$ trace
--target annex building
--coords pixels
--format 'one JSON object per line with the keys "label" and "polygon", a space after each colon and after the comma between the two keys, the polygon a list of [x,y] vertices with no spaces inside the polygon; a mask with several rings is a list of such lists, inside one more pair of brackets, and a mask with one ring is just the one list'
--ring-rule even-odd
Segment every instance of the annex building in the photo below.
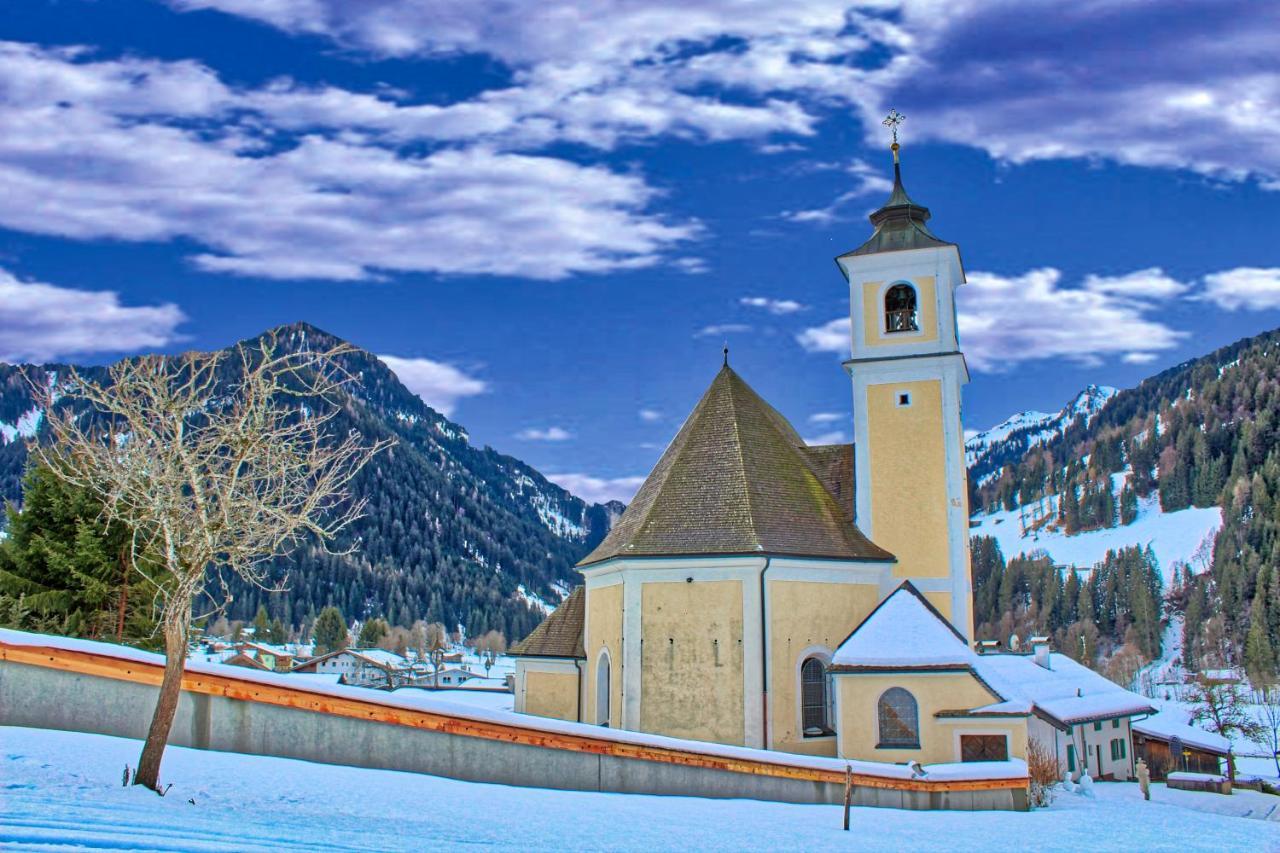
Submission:
{"label": "annex building", "polygon": [[835,259],[849,287],[851,314],[850,358],[843,363],[853,388],[853,444],[808,447],[789,422],[725,362],[608,537],[578,564],[585,582],[516,647],[516,711],[621,728],[758,748],[891,762],[1023,759],[1032,738],[1054,751],[1063,767],[1128,778],[1128,719],[1151,711],[1144,700],[1044,647],[1029,655],[980,654],[974,642],[961,388],[969,379],[956,328],[955,293],[966,280],[958,247],[930,232],[930,210],[910,199],[903,186],[895,141],[893,191],[870,219],[874,231],[863,244]]}

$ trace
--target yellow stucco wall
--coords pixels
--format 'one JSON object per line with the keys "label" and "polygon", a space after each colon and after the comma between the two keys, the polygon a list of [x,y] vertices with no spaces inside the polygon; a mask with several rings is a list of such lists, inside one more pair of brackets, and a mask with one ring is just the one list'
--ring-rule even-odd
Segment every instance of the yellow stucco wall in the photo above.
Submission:
{"label": "yellow stucco wall", "polygon": [[[946,476],[941,388],[940,379],[868,386],[867,410],[874,541],[897,556],[894,577],[945,577],[949,575]],[[912,404],[904,407],[896,405],[899,393],[910,393]]]}
{"label": "yellow stucco wall", "polygon": [[809,754],[834,756],[836,751],[834,738],[806,738],[802,736],[799,715],[799,669],[805,652],[814,647],[823,647],[829,656],[878,603],[879,592],[876,584],[845,584],[784,580],[768,580],[770,656],[769,665],[769,719],[770,741],[774,749]]}
{"label": "yellow stucco wall", "polygon": [[945,617],[950,621],[952,617],[952,598],[950,592],[943,592],[932,591],[923,593],[924,597]]}
{"label": "yellow stucco wall", "polygon": [[640,727],[643,731],[729,744],[744,744],[743,617],[743,582],[732,580],[685,583],[684,578],[677,582],[652,582],[641,585],[642,661]]}
{"label": "yellow stucco wall", "polygon": [[[940,722],[934,715],[939,711],[977,708],[999,700],[968,672],[951,673],[852,674],[836,676],[841,737],[841,757],[898,763],[914,759],[925,764],[960,761],[957,734],[1006,734],[1009,738],[1009,752],[1012,757],[1025,758],[1027,735],[1026,718],[989,718],[952,722]],[[878,749],[878,702],[883,693],[893,687],[901,687],[910,692],[917,702],[920,731],[920,749]]]}
{"label": "yellow stucco wall", "polygon": [[532,671],[525,671],[524,676],[524,698],[523,713],[571,721],[577,721],[578,703],[578,680],[575,674]]}
{"label": "yellow stucco wall", "polygon": [[584,706],[584,722],[594,723],[598,722],[596,681],[599,653],[602,648],[607,648],[611,659],[609,725],[618,728],[621,724],[623,672],[622,668],[623,584],[587,589],[587,610],[585,647],[587,652],[586,673],[587,683]]}
{"label": "yellow stucco wall", "polygon": [[881,293],[885,288],[886,281],[864,282],[862,293],[862,313],[865,345],[870,346],[930,342],[938,339],[938,326],[936,312],[936,281],[934,276],[922,276],[917,278],[905,280],[917,289],[917,320],[921,330],[917,333],[884,333],[885,316]]}

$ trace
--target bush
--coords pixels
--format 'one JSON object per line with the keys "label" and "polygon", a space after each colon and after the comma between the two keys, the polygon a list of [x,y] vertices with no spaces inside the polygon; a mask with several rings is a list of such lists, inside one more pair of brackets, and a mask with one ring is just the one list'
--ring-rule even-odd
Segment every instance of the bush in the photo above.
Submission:
{"label": "bush", "polygon": [[1033,808],[1047,807],[1053,799],[1053,787],[1060,782],[1062,777],[1056,754],[1037,741],[1029,739],[1027,753],[1028,774],[1030,779],[1030,803]]}

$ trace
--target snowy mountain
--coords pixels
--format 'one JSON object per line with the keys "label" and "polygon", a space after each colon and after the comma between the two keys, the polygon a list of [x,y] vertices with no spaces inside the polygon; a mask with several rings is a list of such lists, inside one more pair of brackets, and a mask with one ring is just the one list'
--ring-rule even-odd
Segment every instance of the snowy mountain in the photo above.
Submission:
{"label": "snowy mountain", "polygon": [[[351,620],[382,616],[402,625],[422,618],[451,625],[461,623],[474,635],[494,627],[519,638],[540,621],[548,602],[558,602],[575,575],[571,566],[601,540],[621,511],[620,504],[587,504],[520,460],[471,444],[465,428],[440,414],[407,389],[385,363],[365,351],[356,351],[344,358],[344,368],[357,378],[334,425],[335,430],[355,429],[370,437],[393,437],[398,444],[365,469],[354,484],[357,495],[368,500],[366,514],[349,531],[363,543],[358,553],[346,557],[301,550],[276,568],[289,572],[289,591],[270,598],[254,587],[236,588],[231,617],[250,619],[261,601],[286,623],[294,624],[332,603]],[[19,502],[26,457],[25,438],[39,437],[45,414],[35,402],[22,367],[0,364],[0,501]],[[277,329],[281,347],[321,349],[340,343],[336,337],[302,323]],[[54,381],[59,365],[25,367],[37,381]],[[105,380],[106,369],[93,366],[82,371],[96,380]]]}
{"label": "snowy mountain", "polygon": [[1051,414],[1030,410],[1017,413],[990,429],[973,434],[966,439],[966,462],[970,478],[983,483],[1000,472],[1004,465],[1017,460],[1031,448],[1041,445],[1058,436],[1080,421],[1087,425],[1109,400],[1119,392],[1116,388],[1091,384],[1078,394],[1057,413]]}

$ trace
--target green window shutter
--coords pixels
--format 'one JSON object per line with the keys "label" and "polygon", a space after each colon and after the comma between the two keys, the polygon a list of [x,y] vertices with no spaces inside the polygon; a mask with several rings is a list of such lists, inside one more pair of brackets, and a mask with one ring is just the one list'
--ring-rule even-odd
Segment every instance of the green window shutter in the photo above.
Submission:
{"label": "green window shutter", "polygon": [[1074,773],[1076,769],[1075,750],[1074,745],[1068,744],[1067,747],[1067,755],[1068,771]]}
{"label": "green window shutter", "polygon": [[1102,721],[1095,721],[1093,725],[1095,731],[1102,731]]}
{"label": "green window shutter", "polygon": [[1127,758],[1127,744],[1124,739],[1120,739],[1120,756],[1123,760]]}
{"label": "green window shutter", "polygon": [[1120,726],[1120,721],[1118,718],[1112,720],[1112,728],[1119,728]]}

